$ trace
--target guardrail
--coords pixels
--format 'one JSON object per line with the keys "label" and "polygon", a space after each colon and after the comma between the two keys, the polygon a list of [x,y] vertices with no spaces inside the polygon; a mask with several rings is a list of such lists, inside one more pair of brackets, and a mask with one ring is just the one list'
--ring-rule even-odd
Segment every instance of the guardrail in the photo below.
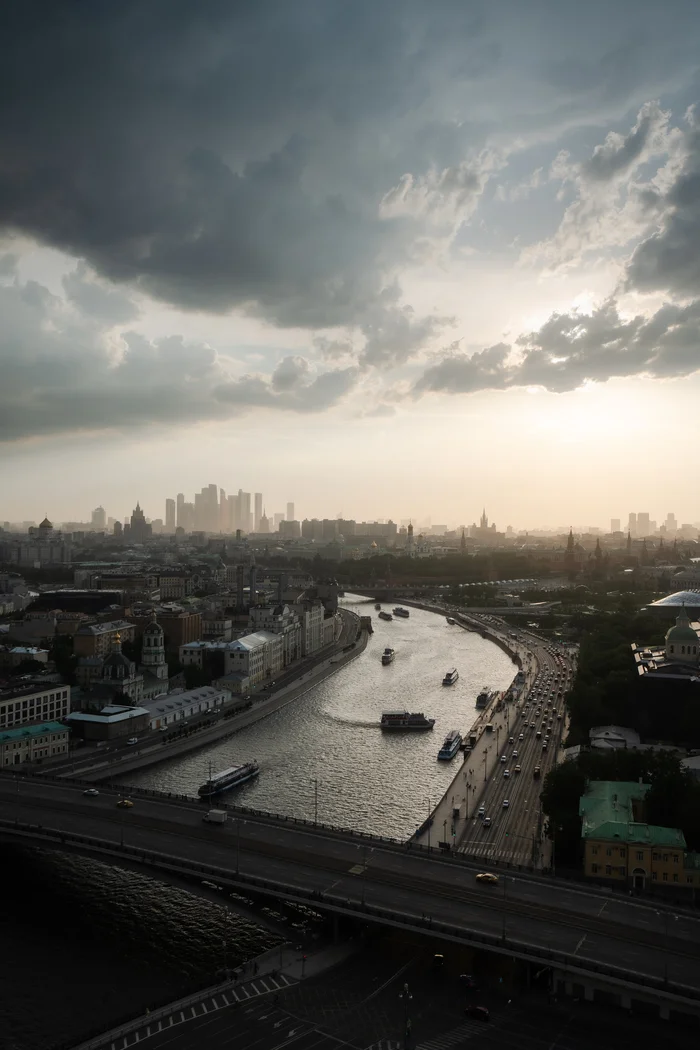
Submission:
{"label": "guardrail", "polygon": [[63,844],[70,843],[101,855],[115,856],[146,863],[155,868],[190,876],[195,875],[241,890],[256,891],[292,902],[357,918],[439,935],[451,940],[487,948],[499,954],[508,954],[526,960],[566,969],[570,973],[589,977],[593,974],[619,985],[635,987],[668,999],[673,998],[700,1009],[700,988],[682,985],[605,963],[598,963],[556,949],[546,948],[508,938],[507,934],[480,933],[454,923],[446,923],[428,916],[395,911],[385,907],[267,879],[176,857],[156,851],[71,832],[3,819],[0,828],[19,838],[25,837]]}
{"label": "guardrail", "polygon": [[[447,850],[410,840],[405,840],[293,816],[249,807],[231,805],[217,800],[217,808],[224,809],[235,819],[249,819],[260,822],[296,827],[310,833],[347,840],[366,842],[393,852],[410,853],[429,858],[434,862],[449,865],[487,865],[494,870],[515,873],[532,881],[550,884],[556,879],[551,871],[543,871],[530,864],[518,864],[493,858],[481,853],[471,853],[461,850]],[[190,805],[199,809],[203,803],[198,797],[133,786],[106,779],[101,786],[122,795]],[[96,785],[91,781],[73,778],[69,780],[56,776],[14,773],[10,770],[0,770],[0,779],[16,783],[55,783],[65,787],[91,788]],[[561,880],[588,893],[598,892],[608,898],[612,895],[627,897],[630,891],[625,887],[608,886],[604,887],[581,881],[577,874],[561,871]],[[674,899],[670,902],[653,897],[653,906],[678,910],[682,906],[692,915],[699,909],[695,901]]]}

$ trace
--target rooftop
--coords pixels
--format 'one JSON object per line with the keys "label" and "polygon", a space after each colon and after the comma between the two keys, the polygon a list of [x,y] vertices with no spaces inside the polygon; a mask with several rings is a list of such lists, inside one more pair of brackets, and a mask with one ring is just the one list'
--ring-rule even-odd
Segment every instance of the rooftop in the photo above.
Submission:
{"label": "rooftop", "polygon": [[83,625],[76,630],[76,635],[91,635],[95,636],[108,633],[118,632],[127,629],[133,629],[134,625],[124,619],[119,620]]}
{"label": "rooftop", "polygon": [[642,805],[651,785],[634,782],[591,781],[580,800],[579,813],[582,819],[582,838],[641,843],[685,849],[686,843],[683,834],[679,829],[650,825],[638,819],[641,815]]}
{"label": "rooftop", "polygon": [[138,716],[147,716],[151,713],[142,707],[119,707],[110,705],[95,713],[89,712],[74,712],[66,716],[66,721],[77,722],[90,722],[102,724],[106,723],[111,724],[126,721],[134,718]]}
{"label": "rooftop", "polygon": [[692,610],[700,609],[700,590],[683,590],[668,595],[649,604],[648,609],[679,608],[685,605]]}

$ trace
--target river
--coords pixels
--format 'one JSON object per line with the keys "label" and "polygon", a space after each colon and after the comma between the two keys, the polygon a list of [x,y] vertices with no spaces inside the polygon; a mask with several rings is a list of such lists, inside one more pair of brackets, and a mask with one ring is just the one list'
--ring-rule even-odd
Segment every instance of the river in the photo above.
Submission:
{"label": "river", "polygon": [[[374,633],[363,655],[286,707],[229,738],[207,748],[128,776],[134,785],[193,795],[209,773],[254,758],[260,763],[260,775],[228,797],[249,807],[313,820],[317,798],[319,822],[406,839],[426,816],[428,801],[440,798],[455,775],[454,763],[437,762],[436,755],[449,729],[467,730],[474,720],[476,694],[485,686],[503,689],[511,682],[517,668],[499,646],[447,622],[443,616],[412,608],[408,619],[378,620],[373,607],[347,597],[342,604],[361,614],[373,613]],[[386,734],[378,728],[382,710],[406,708],[436,719],[434,732]],[[445,671],[454,665],[460,673],[453,687],[441,686]],[[384,667],[380,655],[386,646],[396,651],[394,663]]]}
{"label": "river", "polygon": [[[363,654],[285,708],[215,745],[129,776],[131,783],[163,790],[194,794],[209,771],[256,757],[262,767],[259,779],[235,792],[236,801],[265,810],[311,818],[317,797],[319,821],[406,838],[427,814],[428,798],[436,802],[453,778],[457,763],[438,763],[435,755],[450,728],[468,729],[474,717],[474,700],[481,687],[506,688],[517,668],[500,648],[427,612],[411,608],[409,620],[379,621],[371,606],[350,597],[343,604],[363,615],[372,612],[375,632]],[[7,1050],[42,1050],[172,998],[194,984],[201,984],[226,963],[230,966],[277,943],[279,935],[221,904],[133,872],[60,853],[4,848],[2,870],[10,875],[0,922],[0,1030]],[[437,720],[434,732],[391,735],[378,729],[382,710],[395,708],[421,711]],[[460,680],[450,688],[440,685],[444,671],[456,665]],[[382,667],[381,653],[386,645],[397,650],[394,663]]]}

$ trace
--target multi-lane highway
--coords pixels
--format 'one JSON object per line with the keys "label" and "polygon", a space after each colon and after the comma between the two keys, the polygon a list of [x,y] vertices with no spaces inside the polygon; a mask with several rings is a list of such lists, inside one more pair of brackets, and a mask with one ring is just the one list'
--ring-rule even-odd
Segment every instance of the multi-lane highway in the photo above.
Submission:
{"label": "multi-lane highway", "polygon": [[425,852],[307,827],[251,814],[217,827],[203,824],[201,804],[133,795],[133,808],[117,808],[117,794],[101,790],[98,796],[86,797],[79,786],[30,778],[18,780],[0,776],[0,817],[7,822],[0,830],[3,835],[13,835],[14,828],[30,824],[88,836],[107,844],[118,854],[122,843],[147,864],[149,850],[171,858],[183,869],[209,865],[224,872],[273,883],[286,895],[314,894],[319,906],[381,909],[381,914],[430,930],[440,924],[453,935],[484,937],[507,948],[532,945],[540,951],[562,952],[585,971],[604,965],[693,988],[700,987],[700,920],[683,915],[669,927],[667,908],[546,879],[509,874],[498,886],[480,885],[475,878],[481,867],[452,856],[428,857]]}
{"label": "multi-lane highway", "polygon": [[573,662],[563,650],[530,633],[520,631],[517,636],[528,645],[533,658],[533,669],[521,699],[507,704],[491,719],[492,730],[481,735],[476,748],[478,761],[470,764],[469,779],[472,789],[469,799],[469,814],[461,829],[459,848],[467,853],[491,860],[523,865],[539,864],[541,860],[542,820],[539,797],[544,777],[557,760],[566,722],[564,698],[573,678]]}

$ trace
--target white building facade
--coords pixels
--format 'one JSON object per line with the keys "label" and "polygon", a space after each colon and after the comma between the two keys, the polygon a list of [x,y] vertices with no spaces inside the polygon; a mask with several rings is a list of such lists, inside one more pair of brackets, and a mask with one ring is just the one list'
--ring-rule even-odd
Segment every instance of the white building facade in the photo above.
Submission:
{"label": "white building facade", "polygon": [[71,696],[71,687],[62,683],[49,683],[42,685],[29,683],[25,686],[20,686],[0,692],[0,730],[14,728],[33,722],[60,720],[70,712]]}

